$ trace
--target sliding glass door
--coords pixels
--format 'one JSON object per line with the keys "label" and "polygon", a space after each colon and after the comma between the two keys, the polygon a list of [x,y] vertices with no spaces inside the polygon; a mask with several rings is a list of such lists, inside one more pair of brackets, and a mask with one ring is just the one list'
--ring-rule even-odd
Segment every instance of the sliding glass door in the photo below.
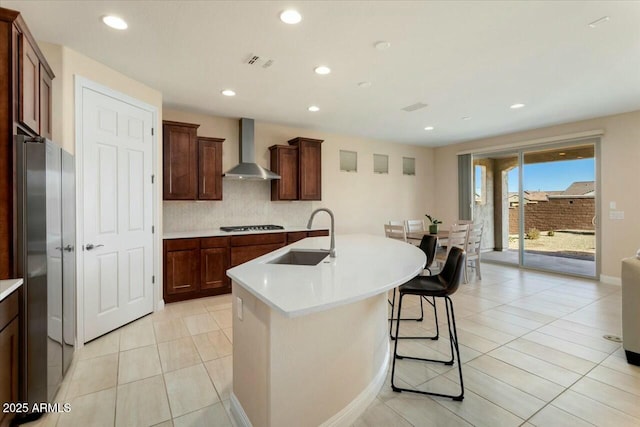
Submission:
{"label": "sliding glass door", "polygon": [[506,263],[537,269],[595,278],[597,271],[597,193],[596,162],[597,140],[559,144],[536,149],[532,148],[496,153],[480,153],[472,155],[472,166],[473,220],[486,224],[483,236],[483,261]]}

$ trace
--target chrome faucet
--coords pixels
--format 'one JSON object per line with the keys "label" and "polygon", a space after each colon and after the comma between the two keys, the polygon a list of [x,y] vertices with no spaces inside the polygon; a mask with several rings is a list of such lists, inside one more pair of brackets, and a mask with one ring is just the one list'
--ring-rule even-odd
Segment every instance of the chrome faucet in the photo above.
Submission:
{"label": "chrome faucet", "polygon": [[336,258],[335,242],[334,215],[332,211],[326,208],[319,208],[314,210],[311,215],[307,225],[307,229],[311,229],[312,224],[314,216],[319,212],[323,211],[327,212],[330,216],[331,220],[330,237],[330,258]]}

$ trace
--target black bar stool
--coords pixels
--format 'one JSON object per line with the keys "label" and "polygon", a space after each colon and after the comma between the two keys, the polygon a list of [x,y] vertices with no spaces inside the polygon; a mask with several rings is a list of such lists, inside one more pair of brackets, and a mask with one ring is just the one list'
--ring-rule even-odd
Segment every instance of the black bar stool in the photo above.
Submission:
{"label": "black bar stool", "polygon": [[[437,248],[437,236],[433,235],[424,235],[419,246],[420,249],[425,253],[427,261],[424,269],[428,271],[430,276],[432,273],[430,268],[434,262]],[[428,339],[437,340],[439,337],[439,328],[437,314],[436,301],[433,297],[431,301],[425,297],[421,296],[420,299],[420,308],[421,314],[419,318],[400,318],[400,320],[409,320],[422,321],[424,318],[423,300],[432,306],[434,310],[434,314],[436,330],[436,335],[429,337],[415,336],[399,337],[403,339]],[[396,297],[396,288],[394,288],[392,298],[389,302],[391,309],[391,316],[389,319],[389,334],[391,339],[395,340],[396,336],[393,335],[392,330],[394,318],[393,319]]]}
{"label": "black bar stool", "polygon": [[[397,349],[399,340],[395,340],[394,351],[394,357],[392,367],[391,384],[393,391],[398,392],[405,391],[429,395],[452,398],[457,401],[463,400],[464,390],[458,340],[453,305],[450,296],[458,289],[465,266],[465,252],[461,248],[452,247],[441,272],[434,276],[417,276],[399,287],[398,318],[396,325],[396,337],[398,337],[403,298],[407,295],[416,295],[423,297],[445,298],[445,302],[449,335],[450,339],[451,360],[440,360],[421,358],[398,354]],[[453,395],[396,387],[394,382],[396,359],[406,359],[442,363],[452,366],[457,357],[460,385],[460,391],[459,395]]]}

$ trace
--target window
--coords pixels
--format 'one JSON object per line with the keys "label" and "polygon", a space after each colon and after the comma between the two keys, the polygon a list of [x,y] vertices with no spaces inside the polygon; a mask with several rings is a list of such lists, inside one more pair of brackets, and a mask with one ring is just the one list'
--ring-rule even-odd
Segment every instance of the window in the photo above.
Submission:
{"label": "window", "polygon": [[348,172],[357,172],[357,152],[342,150],[340,150],[340,170]]}
{"label": "window", "polygon": [[381,174],[388,174],[388,159],[389,161],[388,155],[377,154],[373,154],[373,169],[374,173]]}
{"label": "window", "polygon": [[476,205],[482,205],[486,204],[486,166],[482,165],[476,164],[474,168],[474,200]]}
{"label": "window", "polygon": [[415,158],[403,157],[403,175],[415,175]]}

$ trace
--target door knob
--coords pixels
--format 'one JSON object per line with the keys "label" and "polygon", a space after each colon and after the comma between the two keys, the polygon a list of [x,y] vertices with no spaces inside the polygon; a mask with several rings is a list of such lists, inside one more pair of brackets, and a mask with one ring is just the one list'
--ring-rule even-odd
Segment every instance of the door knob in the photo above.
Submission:
{"label": "door knob", "polygon": [[101,244],[97,245],[94,246],[94,245],[90,243],[85,246],[87,251],[93,250],[95,248],[101,247],[105,245]]}

